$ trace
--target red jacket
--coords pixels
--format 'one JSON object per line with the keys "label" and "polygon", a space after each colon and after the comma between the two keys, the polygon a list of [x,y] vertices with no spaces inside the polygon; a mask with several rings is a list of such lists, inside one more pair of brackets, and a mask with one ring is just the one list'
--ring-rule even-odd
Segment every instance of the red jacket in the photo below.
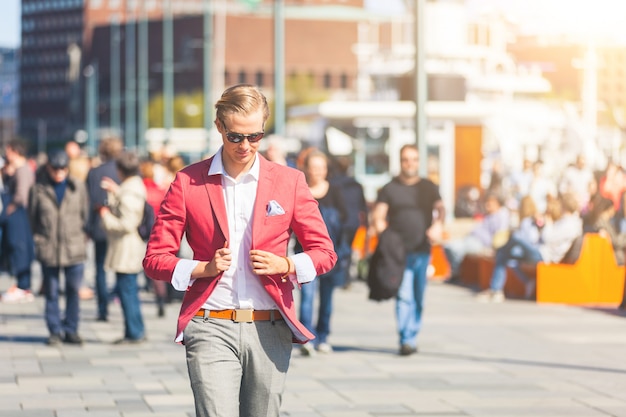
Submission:
{"label": "red jacket", "polygon": [[[229,241],[226,209],[223,194],[220,175],[208,176],[211,158],[189,166],[178,172],[164,199],[151,234],[143,264],[147,276],[153,279],[171,282],[172,275],[179,260],[177,254],[184,232],[196,260],[210,261],[216,251]],[[290,235],[293,231],[312,261],[318,275],[330,271],[337,259],[316,201],[311,195],[303,173],[297,170],[270,162],[257,153],[260,160],[260,174],[253,216],[252,249],[260,249],[282,256],[286,255]],[[293,295],[293,284],[288,280],[283,282],[278,275],[260,276],[265,289],[277,305],[292,331],[296,342],[304,343],[314,337],[297,319]],[[222,274],[212,278],[197,279],[187,290],[183,298],[176,335],[180,334],[211,294]],[[276,200],[285,211],[285,215],[267,216],[267,205],[272,200]]]}

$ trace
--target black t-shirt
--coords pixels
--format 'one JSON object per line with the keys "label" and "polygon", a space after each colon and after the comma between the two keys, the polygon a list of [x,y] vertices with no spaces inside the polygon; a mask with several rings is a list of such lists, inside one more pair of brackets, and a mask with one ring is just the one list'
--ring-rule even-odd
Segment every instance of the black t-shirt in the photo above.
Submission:
{"label": "black t-shirt", "polygon": [[417,184],[407,185],[395,178],[379,191],[377,202],[386,203],[389,207],[387,218],[389,227],[401,235],[407,252],[430,252],[431,247],[426,235],[426,231],[432,224],[432,216],[435,203],[441,199],[437,185],[427,179],[422,178]]}

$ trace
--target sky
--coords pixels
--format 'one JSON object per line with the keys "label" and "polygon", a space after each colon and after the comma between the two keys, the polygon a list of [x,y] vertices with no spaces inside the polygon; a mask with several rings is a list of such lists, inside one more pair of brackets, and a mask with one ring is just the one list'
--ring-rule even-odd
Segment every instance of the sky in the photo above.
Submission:
{"label": "sky", "polygon": [[3,9],[0,13],[0,47],[17,47],[20,42],[20,0],[2,0]]}
{"label": "sky", "polygon": [[[21,0],[1,0],[3,7],[0,16],[0,47],[17,47],[20,43],[20,6]],[[365,2],[371,9],[389,12],[397,10],[402,3],[402,0],[365,0]]]}
{"label": "sky", "polygon": [[[472,11],[483,11],[487,9],[498,9],[503,10],[514,20],[522,21],[529,32],[542,32],[548,30],[562,32],[576,33],[580,35],[605,35],[609,34],[613,37],[620,33],[622,39],[626,39],[626,0],[530,0],[519,1],[507,0],[466,0],[466,3]],[[3,6],[0,16],[0,47],[17,47],[20,43],[20,0],[0,0]],[[384,13],[396,13],[402,9],[403,0],[364,0],[365,5],[372,10]]]}

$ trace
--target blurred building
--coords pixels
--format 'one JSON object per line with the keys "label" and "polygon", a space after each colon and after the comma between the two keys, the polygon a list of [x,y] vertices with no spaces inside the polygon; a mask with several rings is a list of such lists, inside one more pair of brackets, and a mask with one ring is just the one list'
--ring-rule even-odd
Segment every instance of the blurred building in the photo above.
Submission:
{"label": "blurred building", "polygon": [[[526,37],[519,39],[508,48],[520,65],[536,65],[540,67],[544,76],[550,81],[553,88],[552,93],[554,98],[573,101],[580,100],[583,95],[583,89],[585,65],[584,58],[587,51],[586,45],[571,42],[561,38],[551,39],[544,37]],[[622,45],[603,45],[594,47],[596,67],[587,69],[595,72],[597,99],[599,104],[598,115],[600,124],[611,124],[611,119],[615,117],[626,119],[626,48]]]}
{"label": "blurred building", "polygon": [[598,58],[598,98],[609,108],[619,109],[626,118],[626,49],[623,44],[615,46],[605,46],[597,48]]}
{"label": "blurred building", "polygon": [[16,132],[16,127],[18,111],[19,67],[19,50],[12,48],[0,48],[0,147],[4,145],[13,138]]}
{"label": "blurred building", "polygon": [[[137,106],[137,96],[129,97],[126,82],[129,74],[130,89],[135,92],[139,83],[148,80],[149,100],[163,92],[163,8],[170,4],[173,18],[174,94],[201,92],[203,79],[203,14],[205,4],[211,4],[214,14],[214,59],[210,70],[219,73],[213,86],[216,90],[233,83],[246,82],[258,84],[271,94],[273,87],[273,51],[273,1],[235,0],[127,0],[123,1],[93,0],[22,0],[22,63],[21,70],[20,134],[37,145],[38,151],[73,138],[85,140],[79,133],[86,130],[85,111],[91,99],[96,101],[97,116],[95,123],[99,128],[112,128],[124,132],[127,123],[138,123],[127,119],[130,114],[140,114],[139,110],[129,112],[126,105]],[[294,0],[285,2],[285,69],[288,76],[306,75],[316,87],[330,95],[337,92],[351,93],[357,73],[356,57],[351,50],[356,41],[358,21],[377,17],[364,11],[362,0]],[[88,98],[85,67],[97,64],[97,97]],[[137,61],[127,62],[128,48],[135,48],[129,53],[136,58],[147,49],[148,73],[140,74]],[[148,44],[140,44],[140,22],[147,22]]]}
{"label": "blurred building", "polygon": [[569,42],[565,42],[560,38],[550,41],[549,39],[526,36],[527,37],[519,37],[513,42],[508,45],[508,50],[521,66],[539,66],[545,78],[549,80],[552,86],[552,94],[554,98],[565,100],[577,100],[581,97],[582,75],[581,70],[574,65],[575,61],[582,58],[585,49],[580,45]]}

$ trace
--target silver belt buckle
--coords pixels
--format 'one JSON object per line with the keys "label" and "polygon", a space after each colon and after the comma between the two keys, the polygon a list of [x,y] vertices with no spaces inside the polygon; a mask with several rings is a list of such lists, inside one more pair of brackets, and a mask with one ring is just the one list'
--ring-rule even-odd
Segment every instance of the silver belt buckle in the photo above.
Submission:
{"label": "silver belt buckle", "polygon": [[253,310],[251,309],[236,309],[235,311],[234,309],[234,314],[233,321],[236,322],[253,322]]}

